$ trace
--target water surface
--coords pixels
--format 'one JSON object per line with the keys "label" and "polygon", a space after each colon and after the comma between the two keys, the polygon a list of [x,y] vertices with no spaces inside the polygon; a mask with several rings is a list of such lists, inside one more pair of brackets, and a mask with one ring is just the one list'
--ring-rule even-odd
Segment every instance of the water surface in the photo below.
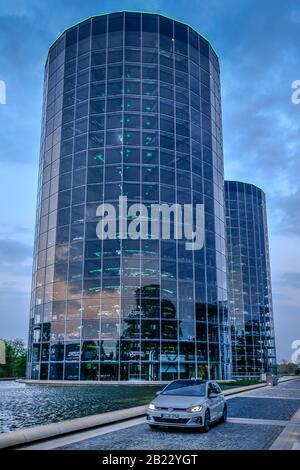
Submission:
{"label": "water surface", "polygon": [[156,390],[160,390],[162,386],[141,385],[65,386],[27,385],[11,381],[0,381],[0,433],[13,431],[27,427],[91,415],[147,404],[155,395]]}

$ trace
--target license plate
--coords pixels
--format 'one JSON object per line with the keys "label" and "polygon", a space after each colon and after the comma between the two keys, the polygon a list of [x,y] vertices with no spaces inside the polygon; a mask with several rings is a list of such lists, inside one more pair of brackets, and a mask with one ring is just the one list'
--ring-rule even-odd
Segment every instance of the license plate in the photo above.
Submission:
{"label": "license plate", "polygon": [[179,419],[179,415],[177,414],[162,414],[162,418],[171,419]]}

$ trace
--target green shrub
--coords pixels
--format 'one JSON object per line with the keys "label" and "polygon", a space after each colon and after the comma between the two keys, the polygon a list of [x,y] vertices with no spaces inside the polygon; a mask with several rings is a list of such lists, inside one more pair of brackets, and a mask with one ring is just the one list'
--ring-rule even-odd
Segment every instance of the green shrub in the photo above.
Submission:
{"label": "green shrub", "polygon": [[4,339],[5,347],[5,364],[0,364],[0,378],[25,377],[26,373],[26,369],[27,351],[23,340],[19,339],[9,341]]}

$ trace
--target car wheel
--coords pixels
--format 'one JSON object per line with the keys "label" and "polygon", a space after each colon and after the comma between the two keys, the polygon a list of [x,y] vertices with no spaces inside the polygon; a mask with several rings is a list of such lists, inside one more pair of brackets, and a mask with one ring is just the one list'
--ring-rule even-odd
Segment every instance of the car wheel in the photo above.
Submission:
{"label": "car wheel", "polygon": [[225,423],[227,420],[227,406],[225,403],[222,416],[220,420],[220,422]]}
{"label": "car wheel", "polygon": [[203,432],[207,433],[209,431],[210,427],[210,414],[209,410],[206,410],[205,415],[203,428]]}

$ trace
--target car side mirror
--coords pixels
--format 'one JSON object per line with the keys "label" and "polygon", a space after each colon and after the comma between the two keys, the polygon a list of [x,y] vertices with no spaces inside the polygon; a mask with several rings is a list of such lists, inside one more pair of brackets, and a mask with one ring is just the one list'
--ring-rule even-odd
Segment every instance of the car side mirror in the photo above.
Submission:
{"label": "car side mirror", "polygon": [[210,398],[214,398],[218,397],[218,394],[212,391],[208,393],[208,397]]}
{"label": "car side mirror", "polygon": [[156,391],[156,395],[160,395],[161,393],[161,391]]}

